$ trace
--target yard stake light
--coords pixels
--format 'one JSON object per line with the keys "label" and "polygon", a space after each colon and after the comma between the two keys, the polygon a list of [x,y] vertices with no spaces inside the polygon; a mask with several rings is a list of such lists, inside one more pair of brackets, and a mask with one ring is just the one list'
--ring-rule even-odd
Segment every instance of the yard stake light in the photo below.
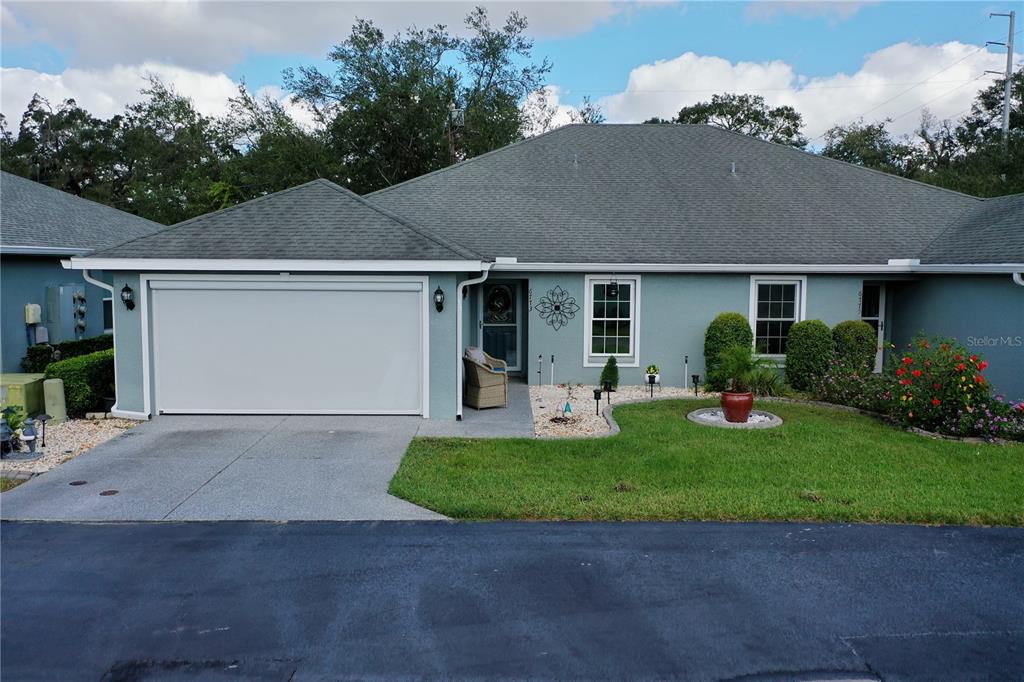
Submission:
{"label": "yard stake light", "polygon": [[46,448],[45,433],[45,425],[48,420],[52,418],[49,414],[41,414],[35,418],[41,425],[41,447]]}
{"label": "yard stake light", "polygon": [[612,390],[612,381],[603,381],[603,389],[606,394],[607,400],[610,406],[610,393]]}
{"label": "yard stake light", "polygon": [[596,409],[595,413],[598,417],[600,414],[600,406],[601,396],[602,392],[600,388],[593,389],[593,394],[595,401],[596,405]]}
{"label": "yard stake light", "polygon": [[647,377],[650,389],[650,397],[653,398],[653,391],[655,383],[656,376],[653,374],[649,374]]}
{"label": "yard stake light", "polygon": [[555,357],[552,353],[550,360],[550,384],[554,387],[554,371]]}
{"label": "yard stake light", "polygon": [[700,379],[700,375],[695,373],[692,377],[694,388],[694,392],[696,397],[698,394],[699,385]]}
{"label": "yard stake light", "polygon": [[538,353],[538,367],[537,371],[538,377],[538,386],[542,386],[542,369],[543,355]]}
{"label": "yard stake light", "polygon": [[688,364],[688,355],[684,355],[684,392],[687,388]]}

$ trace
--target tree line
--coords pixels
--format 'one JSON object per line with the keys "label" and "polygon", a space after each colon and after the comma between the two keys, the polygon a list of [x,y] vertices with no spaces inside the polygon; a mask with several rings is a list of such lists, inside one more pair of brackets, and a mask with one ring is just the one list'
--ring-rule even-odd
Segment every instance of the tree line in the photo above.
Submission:
{"label": "tree line", "polygon": [[[465,18],[465,31],[457,36],[441,24],[427,29],[410,28],[389,38],[370,21],[358,20],[347,38],[328,53],[330,72],[309,66],[284,70],[283,79],[292,106],[252,92],[242,82],[223,116],[211,117],[197,111],[191,100],[157,78],[151,76],[138,101],[108,119],[96,117],[70,99],[55,105],[36,94],[13,131],[0,115],[0,168],[167,225],[317,178],[326,178],[361,194],[401,182],[506,145],[552,127],[556,108],[544,87],[551,63],[534,57],[526,17],[512,11],[500,26],[493,26],[486,10],[477,7]],[[1013,75],[1014,107],[1008,151],[1003,151],[999,129],[1002,83],[980,92],[969,114],[956,122],[936,121],[925,115],[915,136],[896,139],[886,130],[886,121],[854,123],[827,131],[821,154],[968,193],[991,196],[1024,191],[1024,140],[1021,101],[1024,96],[1024,70]],[[759,95],[725,94],[683,109],[673,119],[650,119],[648,123],[709,123],[774,142],[806,148],[802,116],[792,107],[769,107]],[[588,99],[571,117],[575,122],[600,123],[605,119],[600,107]],[[314,124],[301,124],[291,106],[304,108]]]}

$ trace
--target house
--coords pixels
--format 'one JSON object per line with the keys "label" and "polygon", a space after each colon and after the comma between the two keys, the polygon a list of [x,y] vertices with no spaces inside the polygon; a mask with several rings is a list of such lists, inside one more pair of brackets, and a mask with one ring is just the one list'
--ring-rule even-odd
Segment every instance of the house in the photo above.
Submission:
{"label": "house", "polygon": [[[112,304],[108,290],[87,284],[82,273],[63,269],[60,260],[107,247],[154,232],[164,226],[104,205],[89,201],[3,171],[0,175],[0,311],[3,372],[19,372],[28,345],[44,338],[52,343],[98,335],[112,330]],[[39,324],[26,325],[25,307],[30,304],[40,305]]]}
{"label": "house", "polygon": [[1024,398],[1024,195],[983,200],[710,127],[674,125],[572,125],[362,197],[320,180],[200,217],[128,243],[70,259],[70,268],[105,271],[114,290],[129,290],[137,306],[114,306],[119,412],[142,418],[159,413],[350,413],[415,414],[448,420],[462,414],[461,356],[466,346],[479,345],[531,381],[549,380],[552,356],[556,382],[595,382],[607,357],[617,356],[624,383],[641,383],[644,365],[656,363],[666,383],[682,385],[694,374],[704,375],[703,334],[712,317],[725,310],[747,314],[759,349],[782,358],[789,326],[801,319],[866,319],[882,338],[902,342],[918,331],[954,335],[985,352],[997,391]]}

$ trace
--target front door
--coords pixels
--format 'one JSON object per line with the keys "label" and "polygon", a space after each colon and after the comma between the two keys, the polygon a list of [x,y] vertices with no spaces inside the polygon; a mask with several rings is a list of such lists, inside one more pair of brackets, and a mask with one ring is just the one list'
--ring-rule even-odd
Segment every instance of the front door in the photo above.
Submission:
{"label": "front door", "polygon": [[865,283],[862,290],[861,311],[861,318],[875,329],[876,335],[877,347],[874,372],[882,372],[884,355],[883,348],[885,328],[885,286],[881,284],[869,284]]}
{"label": "front door", "polygon": [[521,300],[521,289],[518,282],[499,282],[486,283],[483,288],[483,294],[481,302],[481,346],[488,355],[507,361],[509,371],[521,370],[521,339],[520,334]]}

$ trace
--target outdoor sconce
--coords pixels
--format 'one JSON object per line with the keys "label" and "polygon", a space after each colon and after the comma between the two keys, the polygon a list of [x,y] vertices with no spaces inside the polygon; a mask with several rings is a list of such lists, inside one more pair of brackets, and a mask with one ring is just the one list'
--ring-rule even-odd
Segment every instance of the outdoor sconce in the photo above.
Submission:
{"label": "outdoor sconce", "polygon": [[655,384],[656,378],[656,374],[649,374],[647,377],[650,388],[650,393],[652,399],[653,397],[653,391]]}
{"label": "outdoor sconce", "polygon": [[126,284],[121,291],[120,297],[127,310],[132,311],[135,307],[134,296],[134,292],[132,288]]}
{"label": "outdoor sconce", "polygon": [[595,400],[596,408],[595,414],[598,416],[600,415],[600,404],[602,392],[601,388],[597,388],[593,390],[593,395]]}
{"label": "outdoor sconce", "polygon": [[700,379],[700,374],[695,374],[691,376],[694,388],[695,397],[698,395],[698,391]]}
{"label": "outdoor sconce", "polygon": [[612,299],[617,299],[619,291],[619,287],[617,281],[613,278],[606,289],[607,298]]}
{"label": "outdoor sconce", "polygon": [[444,307],[445,295],[442,289],[438,286],[433,294],[433,298],[435,306],[438,313],[442,312]]}

